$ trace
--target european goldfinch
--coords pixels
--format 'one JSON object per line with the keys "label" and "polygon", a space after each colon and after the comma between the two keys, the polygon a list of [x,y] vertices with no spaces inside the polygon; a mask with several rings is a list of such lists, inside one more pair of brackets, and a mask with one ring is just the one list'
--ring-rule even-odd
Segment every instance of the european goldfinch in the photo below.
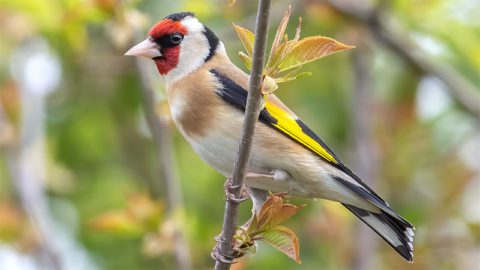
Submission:
{"label": "european goldfinch", "polygon": [[[128,50],[125,55],[148,57],[153,60],[164,82],[172,117],[177,127],[199,156],[207,163],[227,178],[232,172],[240,137],[247,95],[249,76],[231,62],[226,53],[224,45],[212,31],[197,20],[192,12],[182,12],[169,15],[152,27],[145,40]],[[398,214],[378,195],[347,167],[340,160],[326,144],[285,105],[274,95],[269,95],[265,100],[265,105],[257,122],[245,185],[248,189],[257,212],[268,196],[268,192],[287,192],[293,196],[309,198],[321,198],[339,202],[376,232],[405,259],[409,262],[413,262],[413,226]]]}

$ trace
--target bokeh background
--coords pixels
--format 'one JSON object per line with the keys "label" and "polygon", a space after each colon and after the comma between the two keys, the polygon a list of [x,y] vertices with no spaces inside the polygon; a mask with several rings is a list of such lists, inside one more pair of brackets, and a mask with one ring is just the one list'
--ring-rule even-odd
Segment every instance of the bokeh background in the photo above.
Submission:
{"label": "bokeh background", "polygon": [[[224,207],[223,178],[199,159],[171,123],[162,88],[151,62],[122,56],[128,48],[143,37],[154,22],[173,12],[192,11],[222,39],[232,60],[243,68],[237,54],[242,47],[231,26],[232,22],[253,30],[257,4],[255,0],[239,1],[232,7],[227,0],[127,1],[103,0],[0,0],[0,269],[172,269],[185,268],[206,269],[214,266],[209,254],[222,224]],[[293,12],[288,32],[293,35],[298,15],[303,18],[302,36],[326,35],[357,47],[353,50],[333,55],[303,67],[315,75],[282,85],[277,94],[334,149],[337,154],[371,185],[400,213],[416,226],[415,264],[408,264],[378,237],[338,204],[322,201],[293,200],[308,205],[286,224],[299,235],[302,264],[298,265],[269,246],[260,245],[256,254],[242,258],[234,269],[480,269],[480,16],[480,2],[467,0],[423,0],[361,1],[273,0],[270,39],[285,9],[291,3]],[[250,201],[242,205],[241,222],[250,216]],[[148,95],[153,87],[157,96]]]}

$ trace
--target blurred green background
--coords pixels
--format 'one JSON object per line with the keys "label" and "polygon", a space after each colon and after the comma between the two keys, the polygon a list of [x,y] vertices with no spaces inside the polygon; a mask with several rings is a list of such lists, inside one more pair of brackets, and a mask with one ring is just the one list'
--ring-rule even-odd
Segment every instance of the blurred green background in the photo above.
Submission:
{"label": "blurred green background", "polygon": [[[221,232],[224,206],[223,178],[200,160],[169,121],[161,86],[154,71],[147,74],[157,91],[157,109],[168,151],[162,155],[152,140],[144,114],[139,65],[153,69],[153,64],[144,59],[138,63],[122,54],[135,42],[136,34],[143,38],[151,25],[172,12],[192,11],[222,39],[232,60],[243,68],[237,54],[242,47],[231,26],[232,22],[253,30],[257,1],[238,1],[232,8],[227,0],[127,1],[103,0],[0,0],[0,269],[176,269],[181,266],[204,270],[213,266],[210,252],[214,244],[213,237]],[[287,33],[293,36],[298,15],[303,19],[302,36],[325,35],[355,46],[354,50],[333,55],[302,68],[315,75],[281,85],[277,93],[348,164],[371,185],[402,215],[416,226],[415,263],[409,265],[378,237],[339,205],[324,201],[293,200],[309,205],[286,224],[299,235],[302,264],[298,265],[269,246],[261,245],[255,255],[243,257],[234,269],[472,269],[480,267],[480,7],[480,1],[458,0],[326,1],[304,0],[274,0],[272,6],[270,41],[285,9],[292,3],[293,13]],[[168,174],[177,181],[174,203],[169,202],[164,177]],[[245,221],[250,215],[250,202],[243,204],[240,221]],[[162,168],[169,158],[174,158],[173,165]]]}

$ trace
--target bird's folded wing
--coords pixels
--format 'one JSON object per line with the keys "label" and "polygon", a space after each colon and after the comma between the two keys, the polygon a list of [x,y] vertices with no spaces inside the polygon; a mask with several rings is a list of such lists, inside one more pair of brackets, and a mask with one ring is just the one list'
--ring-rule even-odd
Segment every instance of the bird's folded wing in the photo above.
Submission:
{"label": "bird's folded wing", "polygon": [[268,98],[265,102],[264,114],[268,113],[270,117],[261,120],[268,122],[272,126],[281,131],[289,137],[320,156],[323,159],[330,163],[338,164],[339,160],[335,155],[317,135],[297,117],[285,110],[277,103]]}
{"label": "bird's folded wing", "polygon": [[[259,120],[285,135],[306,148],[315,153],[322,159],[344,173],[350,176],[353,181],[346,179],[334,178],[347,187],[385,211],[393,214],[395,212],[389,208],[388,204],[369,187],[346,166],[345,166],[323,141],[274,95],[271,95],[265,99],[265,106],[260,113]],[[235,107],[243,111],[245,111],[248,92],[238,84],[217,70],[210,70],[218,80],[220,84],[216,92],[218,96]]]}

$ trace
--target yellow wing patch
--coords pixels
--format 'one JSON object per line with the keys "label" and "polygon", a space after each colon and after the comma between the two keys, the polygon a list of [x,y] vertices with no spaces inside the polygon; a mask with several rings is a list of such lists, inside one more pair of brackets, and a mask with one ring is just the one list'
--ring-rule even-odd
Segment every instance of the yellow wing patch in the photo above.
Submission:
{"label": "yellow wing patch", "polygon": [[324,159],[328,161],[333,163],[338,164],[338,162],[332,154],[327,150],[318,142],[312,138],[303,131],[296,118],[292,116],[273,103],[267,100],[265,103],[265,108],[268,112],[277,122],[271,124],[286,134],[293,139],[306,147],[316,153]]}

